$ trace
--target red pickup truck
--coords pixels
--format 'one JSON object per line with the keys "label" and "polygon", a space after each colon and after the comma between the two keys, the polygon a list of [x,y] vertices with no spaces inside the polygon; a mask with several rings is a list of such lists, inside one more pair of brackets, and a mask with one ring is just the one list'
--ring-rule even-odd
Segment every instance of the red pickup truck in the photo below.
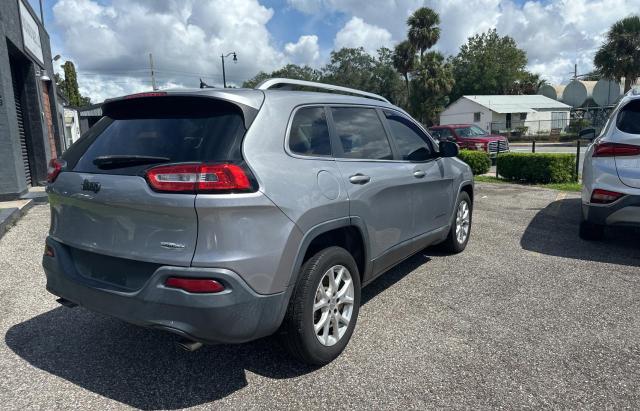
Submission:
{"label": "red pickup truck", "polygon": [[434,126],[428,129],[432,136],[439,140],[456,142],[462,149],[477,150],[487,151],[491,157],[495,157],[497,152],[503,153],[509,151],[509,141],[503,136],[490,134],[481,128],[475,125],[465,124],[452,124],[448,125]]}

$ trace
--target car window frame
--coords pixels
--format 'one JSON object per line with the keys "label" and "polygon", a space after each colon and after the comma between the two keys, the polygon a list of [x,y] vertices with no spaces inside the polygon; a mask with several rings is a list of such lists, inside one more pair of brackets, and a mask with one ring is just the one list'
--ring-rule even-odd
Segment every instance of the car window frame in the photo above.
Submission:
{"label": "car window frame", "polygon": [[[429,133],[417,122],[407,115],[400,111],[389,108],[383,108],[379,110],[383,118],[383,123],[395,149],[397,161],[407,163],[427,163],[440,158],[439,151],[439,145]],[[406,160],[402,158],[402,156],[397,145],[396,139],[391,130],[391,128],[384,112],[385,110],[389,111],[403,118],[412,124],[427,137],[426,142],[430,147],[431,153],[431,157],[425,160],[419,161]]]}
{"label": "car window frame", "polygon": [[[336,157],[335,155],[336,149],[335,143],[332,137],[330,118],[330,111],[327,104],[321,103],[311,103],[309,104],[302,104],[294,107],[291,111],[285,133],[284,148],[286,154],[294,158],[330,161],[334,161]],[[291,130],[293,125],[293,120],[297,112],[304,108],[323,108],[324,110],[326,120],[329,133],[329,141],[331,149],[331,153],[328,155],[307,155],[294,152],[290,149],[290,142],[289,144]]]}
{"label": "car window frame", "polygon": [[[329,121],[329,129],[332,142],[332,147],[337,147],[333,152],[335,161],[368,162],[396,162],[400,161],[398,151],[394,141],[390,137],[381,108],[377,106],[362,104],[326,104],[326,111]],[[384,133],[391,150],[392,155],[392,159],[378,159],[356,158],[343,157],[344,153],[343,148],[336,129],[336,125],[332,113],[332,108],[361,108],[374,110],[381,124]]]}

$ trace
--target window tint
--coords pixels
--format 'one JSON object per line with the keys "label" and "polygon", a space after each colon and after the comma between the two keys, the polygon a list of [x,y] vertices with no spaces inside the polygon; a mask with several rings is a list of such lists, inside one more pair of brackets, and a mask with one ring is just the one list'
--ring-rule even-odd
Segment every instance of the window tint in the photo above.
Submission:
{"label": "window tint", "polygon": [[617,120],[617,128],[622,131],[627,133],[634,134],[640,134],[640,100],[634,100],[629,103],[621,109],[618,115]]}
{"label": "window tint", "polygon": [[402,116],[394,113],[385,111],[391,133],[396,142],[401,156],[403,160],[418,161],[425,161],[431,157],[432,149],[427,137],[414,123]]}
{"label": "window tint", "polygon": [[367,108],[345,107],[331,108],[337,134],[340,140],[343,151],[343,157],[349,158],[372,159],[392,159],[393,155],[382,124],[375,110]]}
{"label": "window tint", "polygon": [[[241,161],[241,141],[245,131],[243,117],[239,110],[230,105],[210,104],[203,100],[185,99],[178,101],[168,99],[164,102],[158,100],[148,104],[141,101],[135,110],[124,113],[117,112],[109,113],[101,122],[97,134],[82,144],[84,151],[72,170],[81,172],[98,173],[125,174],[134,175],[150,166],[162,162],[202,162]],[[96,165],[94,161],[99,157],[124,157],[126,161],[137,156],[158,158],[155,164],[123,161],[108,167]]]}
{"label": "window tint", "polygon": [[298,110],[295,115],[292,124],[289,139],[289,146],[292,152],[304,155],[308,155],[331,156],[331,150],[330,140],[324,107],[306,107]]}

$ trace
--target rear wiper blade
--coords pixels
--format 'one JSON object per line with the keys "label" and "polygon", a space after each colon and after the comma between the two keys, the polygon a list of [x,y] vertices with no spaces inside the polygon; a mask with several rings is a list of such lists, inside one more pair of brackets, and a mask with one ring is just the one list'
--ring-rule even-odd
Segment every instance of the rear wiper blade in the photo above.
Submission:
{"label": "rear wiper blade", "polygon": [[150,156],[132,155],[110,155],[106,156],[101,156],[97,157],[93,160],[93,164],[97,166],[101,169],[108,169],[124,167],[147,164],[162,163],[171,161],[171,159],[167,157]]}

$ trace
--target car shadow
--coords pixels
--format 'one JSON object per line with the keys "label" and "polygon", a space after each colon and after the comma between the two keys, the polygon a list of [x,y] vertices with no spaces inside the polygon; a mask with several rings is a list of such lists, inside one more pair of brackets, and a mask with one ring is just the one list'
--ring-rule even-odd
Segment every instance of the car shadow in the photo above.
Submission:
{"label": "car shadow", "polygon": [[[247,386],[246,370],[273,379],[285,379],[301,376],[318,368],[303,365],[290,358],[273,336],[240,345],[211,345],[190,353],[177,348],[178,337],[161,331],[142,328],[80,308],[71,309],[59,307],[11,327],[5,335],[5,342],[12,351],[35,367],[62,378],[87,390],[139,409],[177,409],[200,405],[223,398]],[[422,253],[408,259],[363,289],[362,300],[363,305],[429,260]]]}
{"label": "car shadow", "polygon": [[639,249],[640,229],[624,227],[607,227],[605,231],[605,240],[593,242],[581,240],[578,235],[581,212],[581,200],[576,198],[555,201],[537,213],[525,230],[520,242],[523,249],[543,254],[589,261],[618,264],[632,266],[640,266],[640,254]]}

